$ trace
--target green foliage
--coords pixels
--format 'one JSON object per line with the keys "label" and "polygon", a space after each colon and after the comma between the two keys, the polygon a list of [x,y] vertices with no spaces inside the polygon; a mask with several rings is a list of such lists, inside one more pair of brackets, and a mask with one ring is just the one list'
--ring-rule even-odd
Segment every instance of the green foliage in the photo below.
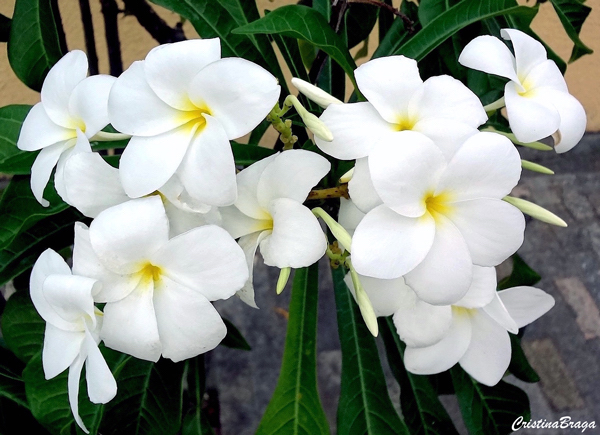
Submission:
{"label": "green foliage", "polygon": [[34,152],[21,151],[17,147],[17,142],[22,124],[31,107],[27,105],[11,105],[0,108],[0,172],[7,174],[29,174],[31,166],[38,153]]}
{"label": "green foliage", "polygon": [[61,50],[56,22],[51,5],[51,0],[16,0],[8,44],[8,59],[12,69],[19,79],[30,88],[39,91],[46,75],[52,66],[65,54]]}
{"label": "green foliage", "polygon": [[573,41],[574,45],[569,61],[569,63],[573,62],[582,56],[588,54],[592,54],[593,50],[584,44],[581,40],[579,36],[583,23],[587,18],[592,9],[584,4],[584,0],[550,0],[569,38]]}
{"label": "green foliage", "polygon": [[438,398],[436,391],[428,376],[415,375],[405,370],[403,363],[403,358],[405,346],[398,336],[391,317],[379,318],[379,327],[386,349],[387,358],[393,374],[400,386],[400,401],[405,422],[411,434],[416,435],[443,435],[458,434],[449,416]]}
{"label": "green foliage", "polygon": [[519,417],[523,417],[524,421],[529,421],[531,417],[528,397],[526,393],[517,387],[502,381],[493,387],[482,385],[474,380],[457,365],[451,371],[452,379],[465,425],[471,434],[501,435],[512,433],[512,424]]}
{"label": "green foliage", "polygon": [[254,145],[242,144],[232,141],[231,144],[234,157],[236,165],[247,166],[252,164],[275,153],[275,151],[271,149]]}
{"label": "green foliage", "polygon": [[251,347],[242,334],[232,322],[226,319],[223,319],[227,329],[227,335],[220,344],[230,348],[249,351],[251,350]]}
{"label": "green foliage", "polygon": [[313,435],[329,434],[328,424],[318,396],[316,377],[316,338],[318,283],[318,263],[309,267],[296,270],[293,283],[286,340],[280,375],[275,391],[257,430],[258,435],[286,433]]}
{"label": "green foliage", "polygon": [[517,378],[525,382],[535,383],[540,381],[540,377],[530,365],[525,355],[521,346],[521,341],[518,335],[510,334],[511,346],[512,351],[510,364],[508,370]]}
{"label": "green foliage", "polygon": [[367,434],[372,435],[395,434],[408,434],[408,430],[405,424],[401,421],[392,404],[387,388],[375,340],[364,323],[357,305],[344,281],[344,271],[341,267],[332,271],[337,310],[338,325],[342,354],[341,390],[337,417],[338,435],[353,434]]}
{"label": "green foliage", "polygon": [[517,253],[512,256],[513,266],[511,274],[507,277],[501,280],[498,284],[498,288],[501,290],[518,286],[532,286],[539,282],[542,277],[526,263]]}
{"label": "green foliage", "polygon": [[204,355],[200,355],[191,359],[186,362],[187,369],[188,399],[191,403],[191,408],[185,416],[182,425],[182,435],[213,435],[214,433],[202,408],[203,398],[205,387],[205,366]]}
{"label": "green foliage", "polygon": [[45,327],[45,323],[36,310],[27,291],[19,291],[11,296],[7,302],[2,318],[2,332],[8,348],[20,359],[26,364],[37,354],[41,352],[43,343],[43,338]]}

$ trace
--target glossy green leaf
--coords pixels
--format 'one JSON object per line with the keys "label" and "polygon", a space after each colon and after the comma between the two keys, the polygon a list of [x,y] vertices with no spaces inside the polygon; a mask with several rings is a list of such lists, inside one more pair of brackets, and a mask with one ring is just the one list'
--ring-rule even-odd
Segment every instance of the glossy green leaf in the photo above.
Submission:
{"label": "glossy green leaf", "polygon": [[2,318],[2,331],[7,347],[20,359],[26,363],[30,361],[34,355],[41,352],[45,327],[45,322],[38,314],[32,302],[28,291],[19,291],[12,295],[7,302]]}
{"label": "glossy green leaf", "polygon": [[512,256],[513,266],[511,274],[507,277],[501,280],[498,284],[498,288],[501,290],[518,286],[532,286],[541,280],[541,276],[526,263],[517,253]]}
{"label": "glossy green leaf", "polygon": [[329,434],[328,423],[318,395],[316,375],[316,341],[318,286],[318,263],[309,267],[296,270],[292,290],[289,312],[289,319],[281,371],[276,388],[257,430],[257,435],[289,433],[310,435]]}
{"label": "glossy green leaf", "polygon": [[254,129],[251,133],[248,142],[252,144],[258,144],[264,135],[265,133],[271,125],[271,123],[265,119],[256,127]]}
{"label": "glossy green leaf", "polygon": [[521,416],[525,421],[529,421],[531,417],[529,401],[526,393],[517,387],[501,380],[496,386],[491,387],[483,385],[475,381],[463,370],[457,365],[451,371],[452,379],[465,425],[471,434],[500,435],[512,433],[512,423]]}
{"label": "glossy green leaf", "polygon": [[365,435],[400,434],[408,434],[408,430],[397,414],[390,399],[375,340],[365,325],[354,299],[344,281],[344,272],[342,268],[332,269],[333,280],[337,310],[337,316],[342,355],[341,391],[338,407],[337,424],[338,435],[355,434]]}
{"label": "glossy green leaf", "polygon": [[58,213],[69,207],[58,195],[54,189],[52,179],[46,189],[45,197],[50,203],[50,207],[44,207],[38,203],[31,191],[29,177],[19,176],[14,176],[4,192],[0,201],[0,249],[6,247],[19,233],[28,229],[34,224],[44,218]]}
{"label": "glossy green leaf", "polygon": [[16,0],[8,45],[8,59],[13,70],[18,78],[30,88],[39,91],[46,75],[50,69],[63,55],[60,46],[59,38],[50,0]]}
{"label": "glossy green leaf", "polygon": [[7,42],[9,38],[11,25],[12,25],[12,20],[4,15],[0,14],[0,42]]}
{"label": "glossy green leaf", "polygon": [[213,435],[214,433],[202,408],[205,389],[205,364],[204,355],[200,355],[186,361],[187,369],[188,399],[191,404],[191,408],[185,416],[182,425],[182,435]]}
{"label": "glossy green leaf", "polygon": [[24,408],[29,408],[25,393],[25,385],[23,381],[21,373],[24,367],[23,362],[18,359],[11,351],[4,347],[0,347],[0,396],[7,399]]}
{"label": "glossy green leaf", "polygon": [[511,0],[500,0],[496,2],[483,2],[479,0],[464,0],[432,20],[412,38],[397,49],[393,54],[401,54],[419,61],[452,35],[469,25],[484,19],[502,15],[508,15],[512,14],[523,15],[534,14],[538,11],[526,6],[514,6]]}
{"label": "glossy green leaf", "polygon": [[[392,55],[395,52],[412,37],[415,37],[409,33],[406,25],[401,18],[395,18],[392,22],[384,37],[380,39],[380,44],[376,49],[372,57],[374,59],[380,57]],[[400,10],[412,21],[416,23],[418,22],[418,6],[411,2],[402,2]]]}
{"label": "glossy green leaf", "polygon": [[351,49],[367,38],[373,29],[378,17],[379,8],[373,5],[367,4],[351,3],[345,17],[348,36],[347,46]]}
{"label": "glossy green leaf", "polygon": [[[381,43],[390,29],[393,23],[395,16],[393,13],[383,8],[379,9],[378,23],[379,41]],[[383,0],[383,2],[389,6],[393,6],[392,0]]]}
{"label": "glossy green leaf", "polygon": [[224,318],[223,320],[227,329],[227,334],[220,344],[227,347],[235,349],[245,350],[247,351],[251,350],[251,347],[242,334],[232,322]]}
{"label": "glossy green leaf", "polygon": [[515,377],[525,382],[535,383],[540,381],[540,377],[529,363],[521,346],[521,341],[518,335],[510,334],[509,333],[511,341],[511,360],[508,369]]}
{"label": "glossy green leaf", "polygon": [[571,56],[568,63],[570,63],[587,54],[592,54],[593,50],[587,46],[581,41],[580,36],[581,27],[591,11],[591,8],[583,4],[583,0],[550,0],[567,34],[574,44]]}
{"label": "glossy green leaf", "polygon": [[257,146],[256,145],[242,144],[232,141],[231,144],[235,162],[236,165],[247,166],[254,163],[275,153],[273,149]]}
{"label": "glossy green leaf", "polygon": [[48,248],[58,251],[73,244],[74,230],[74,222],[86,219],[72,207],[54,216],[46,218],[36,223],[29,229],[18,234],[9,245],[0,250],[0,286],[5,284],[33,266],[40,254]]}
{"label": "glossy green leaf", "polygon": [[17,142],[21,128],[21,126],[31,107],[28,105],[11,105],[0,108],[0,172],[7,174],[29,174],[33,163],[38,153],[19,150],[17,147]]}
{"label": "glossy green leaf", "polygon": [[279,34],[305,40],[322,50],[334,59],[344,70],[355,84],[353,72],[356,66],[342,38],[330,28],[326,20],[319,12],[306,6],[294,5],[288,5],[276,9],[261,19],[236,29],[233,33],[240,34]]}
{"label": "glossy green leaf", "polygon": [[393,374],[400,386],[400,399],[404,420],[411,434],[416,435],[443,435],[458,434],[448,414],[438,398],[436,391],[427,376],[416,375],[406,371],[403,362],[403,358],[405,346],[398,335],[391,317],[379,318],[379,329],[384,342],[388,361]]}

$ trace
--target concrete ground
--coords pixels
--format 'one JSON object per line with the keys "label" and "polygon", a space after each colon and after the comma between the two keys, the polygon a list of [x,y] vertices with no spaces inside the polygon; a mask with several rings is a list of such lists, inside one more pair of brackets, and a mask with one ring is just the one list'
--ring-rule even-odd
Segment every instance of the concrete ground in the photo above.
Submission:
{"label": "concrete ground", "polygon": [[[568,228],[559,228],[528,218],[525,242],[518,253],[543,277],[538,286],[554,296],[557,304],[550,312],[527,328],[523,341],[524,350],[542,379],[539,384],[527,384],[508,378],[528,392],[531,402],[533,420],[557,421],[561,416],[570,416],[573,421],[594,421],[600,426],[600,273],[600,134],[588,134],[576,148],[564,155],[519,148],[522,158],[551,167],[557,174],[545,175],[524,171],[522,179],[514,194],[530,200],[556,213],[568,222]],[[238,326],[253,347],[251,353],[219,347],[209,355],[208,386],[216,389],[219,397],[221,433],[225,435],[253,434],[276,386],[286,332],[289,291],[277,297],[274,290],[278,274],[277,269],[265,267],[257,258],[255,277],[259,310],[252,309],[234,298],[217,305],[222,314]],[[318,377],[322,402],[334,433],[341,364],[333,292],[326,262],[321,267],[318,350]],[[555,430],[522,430],[518,433],[552,434],[580,433],[580,431]],[[388,383],[392,399],[398,407],[399,388],[390,374]],[[460,419],[456,404],[451,400],[444,400],[452,415]]]}

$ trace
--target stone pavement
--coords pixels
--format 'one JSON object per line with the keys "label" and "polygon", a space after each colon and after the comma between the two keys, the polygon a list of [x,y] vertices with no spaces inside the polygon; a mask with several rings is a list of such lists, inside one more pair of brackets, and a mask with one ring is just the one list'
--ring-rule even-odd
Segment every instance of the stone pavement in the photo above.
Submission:
{"label": "stone pavement", "polygon": [[[525,384],[513,378],[508,379],[527,391],[531,401],[533,419],[557,420],[563,416],[569,416],[575,421],[594,421],[600,426],[600,277],[600,134],[588,134],[576,148],[564,155],[519,148],[522,158],[553,168],[557,175],[544,175],[525,171],[522,179],[514,194],[530,200],[556,213],[568,222],[569,228],[558,228],[528,218],[525,242],[519,253],[543,278],[538,286],[554,296],[557,304],[550,312],[528,327],[523,338],[524,350],[541,378],[539,384]],[[274,290],[278,274],[276,269],[263,266],[258,258],[255,279],[259,310],[250,308],[235,298],[217,304],[220,312],[238,326],[253,347],[251,353],[219,347],[209,354],[207,385],[218,392],[222,435],[240,435],[253,434],[276,385],[285,337],[289,289],[277,297]],[[317,351],[319,386],[322,402],[334,433],[341,364],[333,292],[326,262],[322,262]],[[530,433],[539,435],[581,433],[581,430],[521,430],[517,433]],[[391,399],[398,405],[399,389],[386,367]],[[444,402],[452,415],[460,419],[456,403],[446,398]],[[589,430],[585,433],[600,433],[600,429]],[[459,430],[465,434],[464,426],[459,424]]]}

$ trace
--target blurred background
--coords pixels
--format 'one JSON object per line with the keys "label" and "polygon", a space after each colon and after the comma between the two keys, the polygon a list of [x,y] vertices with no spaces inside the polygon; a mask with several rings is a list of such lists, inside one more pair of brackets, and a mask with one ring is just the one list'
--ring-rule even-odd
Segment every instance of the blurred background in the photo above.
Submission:
{"label": "blurred background", "polygon": [[[556,213],[568,222],[568,228],[558,228],[536,221],[528,220],[525,242],[518,254],[543,277],[538,286],[554,296],[557,304],[549,313],[528,327],[523,339],[524,350],[542,380],[538,384],[527,384],[508,378],[528,392],[532,405],[532,418],[553,421],[568,415],[574,420],[600,422],[600,241],[600,49],[600,0],[586,0],[592,11],[582,29],[581,40],[596,52],[581,58],[567,68],[566,78],[571,93],[583,103],[588,117],[588,131],[581,144],[565,155],[519,148],[523,158],[551,168],[557,174],[549,176],[526,171],[514,194],[532,201]],[[258,263],[255,275],[258,304],[262,310],[254,310],[234,298],[217,305],[222,314],[236,324],[253,348],[252,353],[220,347],[208,355],[208,380],[211,404],[220,415],[222,434],[253,434],[276,384],[286,331],[289,291],[277,297],[274,290],[278,271]],[[89,0],[100,74],[110,72],[103,10],[116,12],[123,70],[134,61],[143,59],[148,51],[159,44],[140,24],[131,6],[145,7],[145,0]],[[325,410],[334,429],[341,365],[333,295],[329,273],[324,262],[321,272],[318,354],[319,385]],[[569,58],[572,45],[550,3],[544,1],[532,27],[564,60]],[[0,106],[12,104],[33,104],[39,101],[39,94],[29,89],[19,81],[10,68],[5,47],[0,50]],[[68,49],[86,49],[80,3],[73,0],[59,0],[58,4],[64,25]],[[165,32],[182,32],[188,38],[199,37],[191,26],[178,16],[152,4]],[[259,12],[293,2],[287,0],[258,0]],[[0,4],[0,13],[11,17],[15,0],[2,0]],[[397,383],[388,375],[391,396],[397,407],[399,399]],[[273,130],[261,143],[272,147],[277,136]],[[446,399],[444,403],[459,421],[457,405]],[[531,430],[537,434],[570,433],[564,430]],[[375,34],[368,49],[371,53],[375,49],[377,38]],[[498,273],[505,274],[511,265],[503,265]],[[358,60],[359,64],[367,60],[368,56]]]}

